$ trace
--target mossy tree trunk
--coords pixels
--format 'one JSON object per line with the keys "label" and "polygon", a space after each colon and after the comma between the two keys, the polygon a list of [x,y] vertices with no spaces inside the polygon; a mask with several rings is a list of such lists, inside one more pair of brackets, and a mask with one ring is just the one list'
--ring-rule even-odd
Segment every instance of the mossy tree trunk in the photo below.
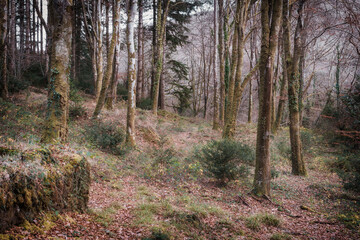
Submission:
{"label": "mossy tree trunk", "polygon": [[[110,85],[107,92],[106,99],[106,108],[110,110],[112,110],[116,101],[117,88],[118,80],[119,82],[118,76],[117,74],[120,62],[120,35],[119,37],[120,31],[120,24],[117,24],[115,34],[116,32],[116,39],[112,68],[113,66],[111,78]],[[119,15],[121,2],[114,1],[113,5],[113,25],[115,25],[116,21],[120,21]]]}
{"label": "mossy tree trunk", "polygon": [[156,29],[156,46],[154,46],[156,52],[154,56],[155,56],[153,69],[154,73],[154,78],[152,98],[152,111],[154,115],[157,115],[158,103],[159,98],[160,82],[161,75],[163,67],[163,60],[164,42],[164,38],[166,21],[169,9],[170,1],[171,0],[167,0],[164,11],[163,13],[162,8],[162,1],[158,0],[157,3]]}
{"label": "mossy tree trunk", "polygon": [[300,175],[304,176],[307,174],[304,160],[302,154],[302,147],[300,135],[300,124],[299,103],[299,99],[298,95],[299,91],[299,75],[300,45],[300,35],[302,20],[302,15],[304,0],[301,0],[298,4],[298,17],[297,24],[294,37],[294,53],[291,57],[290,34],[290,24],[289,15],[288,0],[284,0],[283,18],[284,40],[284,50],[286,59],[286,63],[288,74],[288,100],[290,124],[289,130],[290,132],[291,153],[292,171],[293,175]]}
{"label": "mossy tree trunk", "polygon": [[7,0],[2,0],[0,4],[0,97],[5,100],[8,98],[7,76],[7,49],[6,45],[7,31],[7,15],[8,17],[7,11],[8,7],[7,4]]}
{"label": "mossy tree trunk", "polygon": [[236,122],[237,114],[239,108],[242,95],[247,84],[256,70],[258,65],[255,66],[244,79],[241,83],[242,70],[243,64],[243,50],[245,43],[245,31],[246,25],[248,18],[250,0],[244,0],[242,1],[238,1],[237,5],[236,18],[236,22],[234,35],[236,34],[239,36],[233,38],[234,41],[237,41],[237,45],[236,50],[234,47],[236,43],[233,43],[233,52],[231,68],[231,73],[229,83],[228,93],[227,98],[227,104],[225,116],[225,122],[223,134],[223,138],[233,138],[235,133]]}
{"label": "mossy tree trunk", "polygon": [[[252,32],[250,36],[250,69],[252,69],[254,65],[254,61],[256,61],[255,57],[256,45],[256,36],[255,32]],[[253,100],[253,96],[252,89],[253,91],[252,83],[252,79],[250,79],[249,82],[249,89],[248,108],[248,123],[251,123],[252,121],[252,110]],[[255,22],[253,19],[252,24],[252,29],[255,25]],[[252,10],[249,14],[254,15],[253,11]]]}
{"label": "mossy tree trunk", "polygon": [[[113,64],[114,60],[115,48],[117,41],[118,35],[119,35],[120,13],[119,15],[120,9],[120,0],[116,0],[117,8],[115,11],[114,16],[115,20],[113,24],[113,32],[110,45],[108,51],[106,70],[104,76],[102,83],[100,94],[93,114],[93,118],[97,118],[101,111],[104,105],[106,97],[106,94],[108,90],[111,81],[113,70]],[[99,70],[98,73],[99,75]]]}
{"label": "mossy tree trunk", "polygon": [[127,33],[126,31],[127,37],[128,59],[128,102],[127,117],[126,136],[126,140],[127,144],[131,146],[135,146],[136,142],[135,141],[135,124],[136,90],[136,58],[134,38],[135,16],[136,12],[137,4],[137,0],[131,0],[128,2],[128,6]]}
{"label": "mossy tree trunk", "polygon": [[213,112],[214,110],[213,117],[213,129],[216,130],[219,128],[219,111],[218,106],[219,106],[218,102],[217,89],[217,82],[218,84],[217,77],[217,2],[218,1],[214,0],[214,6],[213,27],[214,31],[213,40],[213,74],[214,86],[213,105]]}
{"label": "mossy tree trunk", "polygon": [[219,6],[218,13],[219,30],[218,35],[219,43],[218,47],[219,55],[219,62],[220,92],[220,108],[219,117],[220,125],[224,125],[225,107],[225,66],[224,51],[223,30],[223,1],[219,0],[218,3],[218,8]]}
{"label": "mossy tree trunk", "polygon": [[142,72],[144,71],[142,62],[143,58],[142,59],[143,49],[143,4],[143,0],[139,0],[138,3],[138,10],[139,14],[138,25],[138,51],[137,53],[138,57],[137,61],[138,61],[137,77],[136,94],[136,101],[138,104],[142,98],[142,93],[143,81],[144,81]]}
{"label": "mossy tree trunk", "polygon": [[[287,69],[285,54],[283,52],[282,54],[282,67],[283,71],[282,76],[280,79],[280,95],[277,109],[275,121],[272,127],[272,131],[275,135],[280,126],[282,120],[285,107],[287,98],[286,92],[287,88],[286,88],[288,80]],[[284,52],[284,51],[285,50],[281,51]]]}
{"label": "mossy tree trunk", "polygon": [[[94,78],[95,97],[97,103],[101,92],[104,75],[103,68],[103,34],[101,26],[102,8],[102,1],[100,0],[86,1],[86,5],[84,1],[85,0],[81,0],[81,5],[84,22],[85,35],[87,39],[88,45],[91,52],[92,66]],[[89,9],[91,5],[92,12],[86,10]],[[90,23],[91,27],[88,27]]]}
{"label": "mossy tree trunk", "polygon": [[52,38],[50,62],[50,76],[48,98],[47,110],[45,122],[45,127],[41,141],[49,143],[57,141],[66,141],[68,134],[68,126],[67,122],[69,113],[69,85],[70,63],[72,35],[72,14],[73,0],[49,0],[49,10],[52,14],[48,16],[52,19],[48,22],[52,25]]}
{"label": "mossy tree trunk", "polygon": [[282,0],[263,0],[261,3],[261,24],[262,30],[260,64],[259,69],[260,75],[259,116],[258,118],[257,133],[255,175],[254,178],[253,188],[252,192],[256,195],[261,196],[270,196],[270,182],[271,178],[270,169],[270,148],[271,126],[271,110],[273,71],[273,67],[278,40],[278,30],[280,23],[282,4]]}

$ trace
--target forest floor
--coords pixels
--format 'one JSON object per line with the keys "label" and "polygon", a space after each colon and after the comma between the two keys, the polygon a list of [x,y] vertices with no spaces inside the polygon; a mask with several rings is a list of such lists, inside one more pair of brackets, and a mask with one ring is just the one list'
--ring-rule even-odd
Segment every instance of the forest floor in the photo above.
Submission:
{"label": "forest floor", "polygon": [[[342,148],[331,144],[317,131],[305,129],[307,140],[304,144],[304,155],[308,170],[308,177],[292,176],[289,157],[288,129],[283,127],[274,138],[271,146],[272,161],[272,169],[271,195],[270,199],[259,199],[249,194],[252,184],[252,174],[247,178],[231,182],[225,187],[218,187],[213,179],[206,176],[200,164],[192,159],[195,150],[212,140],[221,139],[221,131],[212,130],[211,123],[201,119],[183,117],[162,110],[156,118],[149,111],[138,109],[136,121],[136,138],[137,146],[135,150],[123,149],[117,154],[108,149],[102,149],[88,141],[87,133],[91,132],[94,126],[90,117],[95,106],[94,99],[84,95],[83,106],[87,114],[81,112],[80,117],[71,120],[69,126],[70,143],[63,145],[59,144],[58,149],[71,149],[86,156],[92,167],[92,183],[90,192],[89,209],[86,213],[68,212],[43,213],[35,222],[14,227],[5,234],[0,235],[0,239],[275,239],[360,239],[360,215],[359,211],[360,195],[344,190],[342,181],[329,166],[342,154]],[[46,93],[40,90],[33,89],[29,92],[16,95],[10,104],[1,103],[0,108],[1,115],[0,144],[26,148],[38,146],[46,104]],[[104,110],[101,119],[102,123],[125,129],[126,119],[126,105],[122,102],[116,105],[113,111]],[[256,124],[245,124],[237,126],[236,139],[255,148],[256,132]]]}

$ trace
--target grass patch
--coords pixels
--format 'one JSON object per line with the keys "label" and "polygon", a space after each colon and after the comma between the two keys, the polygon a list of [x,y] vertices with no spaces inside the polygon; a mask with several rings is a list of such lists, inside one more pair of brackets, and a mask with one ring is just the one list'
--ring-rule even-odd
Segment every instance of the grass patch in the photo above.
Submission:
{"label": "grass patch", "polygon": [[93,212],[95,215],[96,216],[95,221],[101,224],[106,227],[110,225],[114,220],[114,216],[122,207],[120,204],[116,203],[114,203],[108,207],[98,210],[93,210]]}
{"label": "grass patch", "polygon": [[277,217],[274,215],[266,213],[261,213],[263,214],[257,214],[249,217],[245,219],[245,226],[254,231],[258,231],[261,229],[261,225],[263,224],[267,226],[280,227],[281,225],[281,220]]}
{"label": "grass patch", "polygon": [[225,212],[220,208],[216,206],[212,206],[207,204],[197,204],[193,202],[188,207],[187,205],[187,209],[200,217],[207,217],[210,215],[218,217],[221,217],[225,215]]}
{"label": "grass patch", "polygon": [[273,234],[270,238],[270,240],[290,240],[292,239],[291,235],[284,233],[277,233]]}

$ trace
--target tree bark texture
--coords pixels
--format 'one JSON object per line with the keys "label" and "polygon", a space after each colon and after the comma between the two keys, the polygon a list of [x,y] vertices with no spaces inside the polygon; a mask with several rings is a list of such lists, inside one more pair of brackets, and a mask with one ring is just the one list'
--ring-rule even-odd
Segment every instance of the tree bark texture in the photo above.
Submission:
{"label": "tree bark texture", "polygon": [[160,80],[163,67],[163,60],[164,42],[165,26],[168,13],[169,10],[170,0],[168,0],[165,6],[164,13],[162,10],[162,1],[158,1],[157,6],[156,32],[156,38],[157,38],[155,50],[156,50],[155,58],[154,73],[154,83],[152,97],[152,111],[154,115],[157,115],[158,103],[159,98]]}
{"label": "tree bark texture", "polygon": [[43,142],[49,143],[57,141],[66,141],[68,134],[68,126],[67,122],[69,113],[69,93],[70,89],[69,84],[70,64],[72,31],[72,10],[73,4],[72,0],[49,0],[49,10],[52,14],[50,14],[52,31],[52,38],[50,68],[50,76],[48,98],[47,110],[45,122],[45,128],[42,139]]}
{"label": "tree bark texture", "polygon": [[[102,83],[102,85],[99,97],[93,114],[93,118],[97,118],[101,111],[104,105],[107,91],[109,87],[112,76],[115,50],[115,46],[117,42],[117,38],[119,33],[118,31],[119,31],[118,27],[120,23],[120,16],[119,12],[120,0],[117,0],[118,8],[115,12],[114,16],[116,20],[115,21],[113,25],[113,32],[109,49],[108,48],[108,53],[106,69]],[[98,54],[102,55],[102,52]]]}
{"label": "tree bark texture", "polygon": [[138,63],[137,76],[136,95],[136,100],[137,104],[142,98],[142,88],[143,86],[142,82],[144,81],[142,72],[144,71],[142,62],[143,60],[142,56],[143,52],[143,4],[143,0],[139,0],[138,3],[139,4],[138,9],[139,14],[138,25],[138,57],[137,61]]}
{"label": "tree bark texture", "polygon": [[299,99],[298,95],[299,91],[299,71],[300,49],[300,32],[301,18],[303,6],[304,1],[302,0],[297,4],[299,4],[298,11],[299,16],[298,17],[297,24],[294,37],[294,53],[291,57],[290,36],[290,24],[288,6],[288,0],[284,0],[284,11],[283,16],[284,26],[283,24],[284,32],[284,48],[286,59],[286,63],[288,74],[288,100],[290,124],[289,130],[290,132],[291,153],[292,171],[293,175],[300,175],[304,176],[307,174],[304,160],[302,154],[302,147],[300,135],[300,124],[299,103]]}
{"label": "tree bark texture", "polygon": [[214,4],[213,29],[214,33],[213,38],[213,78],[214,84],[213,103],[213,129],[216,130],[219,128],[219,108],[217,90],[218,92],[217,83],[218,85],[217,76],[217,27],[217,0],[214,0]]}
{"label": "tree bark texture", "polygon": [[[237,57],[236,62],[234,56],[232,56],[231,72],[228,91],[227,104],[225,116],[225,123],[223,135],[224,138],[233,138],[235,133],[236,122],[237,114],[239,108],[242,95],[245,88],[247,84],[256,70],[252,69],[249,74],[251,75],[246,76],[242,82],[241,81],[242,70],[243,60],[243,50],[245,43],[245,30],[248,17],[249,8],[250,0],[244,0],[242,1],[238,1],[236,15],[236,20],[235,31],[234,36],[235,34],[239,35],[232,40],[237,41],[237,47],[236,52],[232,52]],[[234,48],[235,41],[233,46]]]}
{"label": "tree bark texture", "polygon": [[278,30],[280,23],[281,12],[282,4],[282,0],[275,0],[274,2],[270,0],[263,0],[261,3],[261,24],[262,28],[260,66],[259,65],[260,79],[260,92],[259,113],[257,129],[256,158],[254,182],[252,191],[255,195],[262,196],[270,196],[270,182],[271,178],[270,169],[270,148],[271,126],[271,108],[273,67],[278,35]]}
{"label": "tree bark texture", "polygon": [[8,17],[7,10],[8,10],[7,1],[3,0],[0,4],[0,96],[3,100],[7,100],[8,96],[7,77],[7,46],[6,42],[7,36],[7,15]]}
{"label": "tree bark texture", "polygon": [[220,110],[219,115],[220,125],[224,125],[225,107],[225,63],[224,56],[223,25],[223,2],[224,1],[220,0],[218,2],[219,10],[218,8],[219,22],[219,30],[218,35],[219,43],[218,47],[219,55],[219,68],[220,74],[219,72],[220,82]]}
{"label": "tree bark texture", "polygon": [[[287,74],[287,70],[286,59],[284,54],[282,54],[282,68],[283,70],[282,77],[280,80],[280,95],[277,109],[276,118],[273,126],[272,129],[273,134],[277,134],[276,133],[280,126],[282,120],[286,102],[287,98],[286,94],[288,78]],[[284,9],[286,8],[285,6]]]}
{"label": "tree bark texture", "polygon": [[128,5],[127,35],[128,60],[128,102],[127,117],[126,136],[126,140],[127,144],[131,146],[135,146],[136,142],[135,141],[135,128],[136,94],[136,61],[135,44],[134,39],[135,17],[137,5],[137,0],[129,0]]}

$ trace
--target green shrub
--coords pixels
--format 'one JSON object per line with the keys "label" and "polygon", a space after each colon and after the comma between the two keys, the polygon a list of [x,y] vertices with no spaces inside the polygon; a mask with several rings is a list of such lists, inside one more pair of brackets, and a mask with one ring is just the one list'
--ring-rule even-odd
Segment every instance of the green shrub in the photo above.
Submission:
{"label": "green shrub", "polygon": [[261,214],[257,216],[259,217],[261,222],[266,225],[268,226],[279,227],[281,224],[281,222],[279,218],[274,215],[265,213],[266,214]]}
{"label": "green shrub", "polygon": [[279,177],[280,174],[281,173],[274,168],[271,168],[271,178],[274,179]]}
{"label": "green shrub", "polygon": [[47,75],[45,73],[46,65],[40,62],[37,62],[32,64],[26,69],[25,70],[22,75],[23,80],[28,82],[32,86],[38,87],[41,88],[46,88],[48,85]]}
{"label": "green shrub", "polygon": [[137,107],[144,110],[151,110],[152,106],[152,102],[151,98],[143,98],[145,99],[141,99],[137,104]]}
{"label": "green shrub", "polygon": [[220,140],[218,141],[211,141],[201,149],[195,153],[195,158],[198,159],[208,174],[210,176],[215,177],[218,181],[220,185],[224,185],[229,181],[234,180],[239,177],[247,177],[249,173],[249,166],[253,164],[254,156],[255,155],[254,150],[247,145],[235,141],[229,140]]}
{"label": "green shrub", "polygon": [[20,78],[16,78],[10,75],[8,85],[8,89],[9,93],[14,93],[27,89],[31,84],[32,83],[28,80],[21,77]]}
{"label": "green shrub", "polygon": [[261,222],[260,222],[258,217],[256,216],[252,216],[245,219],[245,226],[250,229],[254,231],[259,231],[261,228]]}
{"label": "green shrub", "polygon": [[313,135],[310,131],[306,129],[302,129],[300,132],[300,136],[302,144],[303,150],[308,151],[311,147],[313,143]]}
{"label": "green shrub", "polygon": [[170,238],[167,233],[164,233],[160,231],[153,231],[151,236],[150,237],[146,237],[142,239],[144,240],[169,240]]}
{"label": "green shrub", "polygon": [[337,169],[335,169],[340,178],[343,180],[345,188],[351,190],[358,192],[360,192],[360,159],[359,154],[354,153],[350,153],[339,156],[335,163],[332,165]]}
{"label": "green shrub", "polygon": [[289,139],[284,139],[286,138],[282,139],[276,143],[276,147],[277,147],[279,151],[281,156],[287,159],[290,159],[291,153],[291,148],[290,144]]}
{"label": "green shrub", "polygon": [[76,103],[74,104],[70,104],[69,109],[69,115],[70,119],[77,119],[81,117],[86,117],[87,115],[87,114],[86,110],[82,104]]}
{"label": "green shrub", "polygon": [[106,150],[118,155],[124,154],[125,149],[121,146],[125,138],[125,135],[122,129],[121,129],[112,123],[106,123],[99,121],[95,121],[85,128],[85,137],[89,142],[103,150]]}
{"label": "green shrub", "polygon": [[117,87],[117,93],[119,97],[119,99],[123,100],[127,100],[128,98],[128,92],[127,88],[125,84],[118,84]]}
{"label": "green shrub", "polygon": [[253,230],[254,231],[259,231],[261,227],[261,224],[264,224],[268,226],[279,227],[281,224],[281,220],[277,217],[274,215],[266,213],[262,214],[257,214],[249,217],[245,219],[245,224],[248,228]]}

